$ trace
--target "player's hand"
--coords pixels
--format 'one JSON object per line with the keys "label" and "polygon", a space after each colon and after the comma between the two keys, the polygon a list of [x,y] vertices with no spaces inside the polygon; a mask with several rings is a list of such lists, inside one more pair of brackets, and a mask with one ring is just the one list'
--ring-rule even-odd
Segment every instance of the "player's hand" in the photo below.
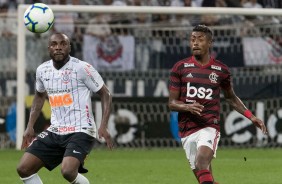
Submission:
{"label": "player's hand", "polygon": [[198,115],[200,116],[202,111],[204,107],[204,106],[200,104],[197,102],[190,104],[185,104],[187,108],[187,110],[193,114]]}
{"label": "player's hand", "polygon": [[267,129],[263,121],[259,119],[255,116],[253,115],[250,120],[251,120],[256,127],[260,128],[263,133],[263,134],[267,134]]}
{"label": "player's hand", "polygon": [[100,126],[99,130],[98,128],[98,135],[100,140],[102,138],[102,136],[105,140],[108,148],[111,149],[113,148],[113,142],[111,137],[109,133],[108,132],[107,128],[103,127],[105,126]]}
{"label": "player's hand", "polygon": [[31,143],[35,137],[34,129],[30,127],[27,127],[24,133],[23,137],[22,146],[21,144],[21,149],[24,149],[28,147]]}

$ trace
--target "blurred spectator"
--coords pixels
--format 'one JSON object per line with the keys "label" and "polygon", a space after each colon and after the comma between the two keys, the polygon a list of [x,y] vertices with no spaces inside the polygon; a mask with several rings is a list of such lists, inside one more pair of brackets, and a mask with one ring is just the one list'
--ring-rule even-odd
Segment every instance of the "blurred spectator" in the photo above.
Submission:
{"label": "blurred spectator", "polygon": [[4,4],[0,6],[0,19],[1,17],[0,26],[0,30],[1,36],[8,38],[16,35],[17,33],[16,17],[16,14],[12,15],[8,13],[9,9],[7,4]]}
{"label": "blurred spectator", "polygon": [[[140,13],[136,14],[132,14],[132,19],[131,21],[134,26],[134,27],[138,27],[138,29],[134,29],[134,33],[133,33],[135,40],[135,57],[136,67],[144,71],[148,69],[149,64],[150,60],[150,53],[151,49],[150,49],[152,42],[152,32],[150,29],[152,21],[152,15],[150,14],[143,13]],[[148,6],[152,5],[150,1],[135,0],[131,0],[131,5],[136,6]]]}
{"label": "blurred spectator", "polygon": [[227,7],[228,6],[225,0],[216,0],[215,4],[217,8],[218,7]]}
{"label": "blurred spectator", "polygon": [[257,2],[257,0],[243,0],[241,1],[242,7],[247,8],[263,8],[262,5]]}
{"label": "blurred spectator", "polygon": [[[72,12],[71,13],[67,12],[56,12],[55,14],[55,18],[56,20],[54,24],[53,28],[55,32],[61,32],[65,34],[70,38],[72,38],[75,31],[75,21],[78,17],[78,13]],[[53,0],[52,3],[53,4],[67,5],[67,0]]]}
{"label": "blurred spectator", "polygon": [[[128,32],[119,27],[119,23],[124,20],[115,14],[96,14],[96,16],[90,20],[85,33],[83,41],[83,56],[84,60],[88,62],[94,66],[98,71],[122,71],[131,70],[135,68],[134,59],[134,51],[135,45],[133,36],[129,35]],[[103,5],[117,6],[121,5],[122,6],[127,5],[120,1],[104,0]],[[112,27],[109,25],[113,25]]]}
{"label": "blurred spectator", "polygon": [[41,3],[50,4],[49,1],[43,0],[25,0],[24,3],[27,4]]}
{"label": "blurred spectator", "polygon": [[[171,16],[170,24],[174,26],[189,26],[193,25],[197,18],[196,18],[197,16],[189,14],[176,14]],[[171,6],[188,7],[192,7],[196,5],[191,1],[193,0],[181,0],[183,1],[177,0],[173,0],[171,4]]]}
{"label": "blurred spectator", "polygon": [[15,15],[17,12],[17,5],[18,5],[20,0],[0,0],[0,7],[1,7],[7,10],[7,14],[10,16],[11,15]]}
{"label": "blurred spectator", "polygon": [[193,6],[200,7],[202,7],[203,1],[204,0],[193,0]]}
{"label": "blurred spectator", "polygon": [[241,2],[238,0],[237,1],[231,0],[225,0],[226,3],[228,7],[241,7]]}
{"label": "blurred spectator", "polygon": [[[241,0],[242,7],[245,8],[263,8],[262,5],[257,2],[257,0]],[[257,18],[259,21],[263,20],[263,17],[261,16],[245,16],[245,18],[249,21],[256,21]]]}
{"label": "blurred spectator", "polygon": [[203,0],[202,3],[202,7],[216,7],[216,0]]}
{"label": "blurred spectator", "polygon": [[86,29],[85,33],[89,35],[97,37],[101,39],[103,39],[111,34],[111,29],[109,25],[110,17],[103,14],[98,14],[93,18],[89,20],[89,23]]}
{"label": "blurred spectator", "polygon": [[152,6],[170,6],[171,3],[170,0],[152,0],[151,2]]}
{"label": "blurred spectator", "polygon": [[106,5],[111,6],[126,6],[127,4],[125,1],[121,0],[102,0],[102,4],[100,5],[103,5],[108,6]]}
{"label": "blurred spectator", "polygon": [[268,8],[282,8],[282,1],[280,0],[258,0],[258,4],[259,2],[262,6],[263,4],[263,7]]}
{"label": "blurred spectator", "polygon": [[0,34],[1,35],[0,40],[0,51],[1,49],[0,58],[1,58],[0,67],[1,70],[15,70],[16,68],[16,47],[17,23],[16,14],[12,14],[8,13],[9,11],[9,5],[6,3],[0,5]]}

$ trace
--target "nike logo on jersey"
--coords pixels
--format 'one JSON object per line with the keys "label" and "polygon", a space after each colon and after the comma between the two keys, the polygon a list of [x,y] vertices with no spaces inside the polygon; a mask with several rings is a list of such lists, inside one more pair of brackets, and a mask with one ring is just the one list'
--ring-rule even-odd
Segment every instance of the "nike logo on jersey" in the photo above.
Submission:
{"label": "nike logo on jersey", "polygon": [[75,150],[73,150],[73,153],[77,154],[81,154],[82,153]]}

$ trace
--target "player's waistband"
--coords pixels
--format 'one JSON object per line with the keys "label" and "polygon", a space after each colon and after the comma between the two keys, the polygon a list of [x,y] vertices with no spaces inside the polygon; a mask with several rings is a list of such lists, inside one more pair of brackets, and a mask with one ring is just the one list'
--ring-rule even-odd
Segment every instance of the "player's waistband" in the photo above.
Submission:
{"label": "player's waistband", "polygon": [[87,134],[95,138],[96,138],[96,128],[92,127],[84,127],[68,126],[62,126],[58,127],[54,126],[51,125],[51,126],[47,128],[47,130],[56,134],[61,135],[65,135],[77,132],[82,132]]}

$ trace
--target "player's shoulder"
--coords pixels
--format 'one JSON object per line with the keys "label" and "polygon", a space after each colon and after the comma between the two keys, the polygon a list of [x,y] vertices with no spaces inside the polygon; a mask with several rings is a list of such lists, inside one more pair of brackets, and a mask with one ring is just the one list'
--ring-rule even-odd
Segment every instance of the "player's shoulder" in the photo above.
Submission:
{"label": "player's shoulder", "polygon": [[52,67],[52,60],[47,60],[49,61],[46,61],[42,63],[37,67],[37,71],[40,71],[38,72],[43,71],[47,70],[47,69]]}
{"label": "player's shoulder", "polygon": [[75,68],[79,69],[87,67],[91,67],[93,65],[91,65],[85,61],[83,61],[79,59],[74,57],[70,57],[70,62],[71,62],[74,67],[75,65]]}
{"label": "player's shoulder", "polygon": [[189,58],[185,58],[181,60],[180,60],[174,64],[173,68],[176,69],[180,69],[190,67],[194,67],[194,64],[192,60],[192,57],[187,57]]}
{"label": "player's shoulder", "polygon": [[229,74],[229,70],[230,71],[228,66],[219,60],[214,59],[214,61],[212,65],[211,64],[211,69],[220,70],[218,71],[228,72]]}

